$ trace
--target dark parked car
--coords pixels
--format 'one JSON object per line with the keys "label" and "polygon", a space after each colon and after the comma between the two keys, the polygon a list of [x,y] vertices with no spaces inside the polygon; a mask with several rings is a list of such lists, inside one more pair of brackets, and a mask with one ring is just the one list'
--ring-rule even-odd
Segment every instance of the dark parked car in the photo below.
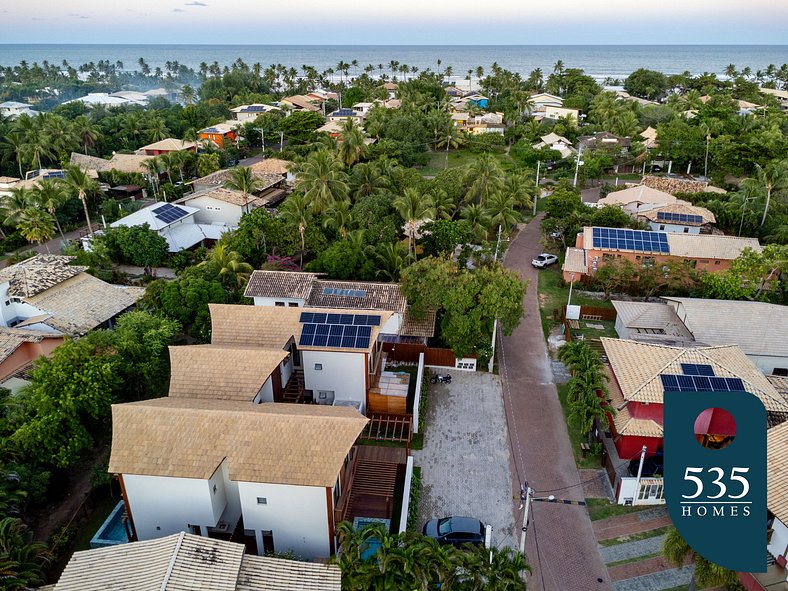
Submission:
{"label": "dark parked car", "polygon": [[484,544],[485,540],[486,525],[477,519],[469,517],[452,516],[441,519],[430,520],[424,525],[423,534],[436,540],[441,544],[450,544],[459,546],[465,543]]}

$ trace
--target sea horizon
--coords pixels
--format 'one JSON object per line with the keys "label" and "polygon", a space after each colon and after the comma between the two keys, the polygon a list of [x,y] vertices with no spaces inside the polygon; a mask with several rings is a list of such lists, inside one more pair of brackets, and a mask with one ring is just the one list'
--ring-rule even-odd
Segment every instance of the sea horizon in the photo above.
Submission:
{"label": "sea horizon", "polygon": [[336,66],[338,62],[357,60],[361,69],[368,64],[383,65],[383,72],[387,72],[391,60],[419,68],[436,70],[441,59],[441,69],[451,66],[455,77],[464,77],[468,70],[482,66],[487,72],[493,64],[526,75],[535,68],[541,68],[546,76],[560,59],[565,67],[580,68],[595,78],[622,78],[639,68],[653,69],[670,75],[687,71],[694,75],[706,72],[721,75],[728,64],[751,68],[753,72],[773,64],[778,67],[788,61],[788,45],[758,44],[527,44],[523,45],[501,44],[274,44],[170,43],[162,44],[140,43],[0,43],[0,67],[16,66],[22,61],[60,63],[65,59],[73,66],[100,60],[122,61],[126,70],[136,70],[138,58],[143,58],[151,68],[162,67],[169,61],[176,61],[196,70],[201,62],[229,65],[239,58],[249,64],[260,63],[266,66],[280,63],[300,70],[303,64],[322,70]]}

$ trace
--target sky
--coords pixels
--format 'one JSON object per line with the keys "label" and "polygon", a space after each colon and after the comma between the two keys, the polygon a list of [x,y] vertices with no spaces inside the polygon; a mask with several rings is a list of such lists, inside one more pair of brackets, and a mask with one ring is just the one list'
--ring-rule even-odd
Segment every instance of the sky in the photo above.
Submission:
{"label": "sky", "polygon": [[634,0],[486,0],[482,2],[467,0],[155,0],[0,0],[1,43],[238,44],[378,44],[501,45],[637,44],[788,44],[788,2],[784,0],[664,0],[645,2]]}

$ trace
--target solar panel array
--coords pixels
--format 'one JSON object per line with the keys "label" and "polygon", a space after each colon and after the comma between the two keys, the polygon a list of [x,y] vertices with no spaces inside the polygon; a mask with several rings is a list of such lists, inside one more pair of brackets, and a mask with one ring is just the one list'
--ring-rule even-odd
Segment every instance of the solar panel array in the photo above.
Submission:
{"label": "solar panel array", "polygon": [[704,221],[702,216],[678,213],[670,212],[657,212],[657,219],[665,221],[677,221],[679,222],[700,224]]}
{"label": "solar panel array", "polygon": [[156,218],[166,223],[171,223],[189,214],[187,211],[183,209],[168,203],[156,208],[152,210],[152,212]]}
{"label": "solar panel array", "polygon": [[739,378],[710,377],[698,375],[660,375],[665,391],[745,391],[743,381]]}
{"label": "solar panel array", "polygon": [[662,253],[669,253],[669,247],[666,233],[624,229],[594,227],[592,231],[593,247],[599,249],[610,249]]}
{"label": "solar panel array", "polygon": [[252,106],[248,106],[241,110],[241,112],[263,112],[267,110],[267,107],[266,107],[262,105],[250,105]]}
{"label": "solar panel array", "polygon": [[701,364],[696,364],[682,363],[681,365],[683,373],[686,375],[711,376],[714,376],[715,374],[711,365]]}
{"label": "solar panel array", "polygon": [[381,315],[302,312],[299,320],[303,325],[299,342],[299,346],[308,346],[355,349],[367,349],[370,344],[372,327],[381,325]]}
{"label": "solar panel array", "polygon": [[322,292],[323,295],[330,296],[357,297],[361,298],[365,297],[367,292],[363,290],[346,289],[332,288],[324,288]]}

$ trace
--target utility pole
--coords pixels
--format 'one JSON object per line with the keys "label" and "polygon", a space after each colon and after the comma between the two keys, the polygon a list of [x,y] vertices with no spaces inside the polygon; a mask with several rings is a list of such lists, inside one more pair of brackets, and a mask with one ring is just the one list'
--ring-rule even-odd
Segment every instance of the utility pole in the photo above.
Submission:
{"label": "utility pole", "polygon": [[638,496],[639,498],[640,484],[641,478],[647,447],[644,445],[642,448],[641,454],[637,476],[636,480],[635,493],[633,499],[633,506],[637,504]]}
{"label": "utility pole", "polygon": [[534,199],[533,212],[533,216],[535,217],[537,213],[537,202],[540,197],[541,192],[539,182],[541,161],[538,161],[537,165],[536,180],[536,194]]}
{"label": "utility pole", "polygon": [[568,298],[567,306],[568,308],[571,304],[571,298],[574,280],[574,273],[570,273],[570,288]]}
{"label": "utility pole", "polygon": [[446,163],[445,168],[448,169],[448,163],[449,151],[451,135],[447,136],[446,151],[445,161]]}
{"label": "utility pole", "polygon": [[521,503],[519,508],[524,509],[519,546],[519,551],[522,556],[525,557],[525,546],[527,530],[529,522],[528,521],[530,507],[532,498],[533,491],[526,482],[524,486],[521,483],[520,497]]}
{"label": "utility pole", "polygon": [[265,141],[264,134],[265,130],[262,128],[255,128],[255,130],[260,132],[261,133],[262,153],[262,157],[264,160],[265,156]]}
{"label": "utility pole", "polygon": [[281,152],[283,147],[283,140],[284,132],[280,131],[280,147],[279,152]]}
{"label": "utility pole", "polygon": [[707,134],[706,137],[705,159],[704,166],[704,179],[708,181],[708,166],[709,146],[710,134]]}
{"label": "utility pole", "polygon": [[582,152],[582,146],[578,151],[576,159],[576,165],[573,182],[573,187],[576,187],[578,179],[579,167],[581,165],[581,161],[580,159]]}
{"label": "utility pole", "polygon": [[[497,330],[497,316],[494,321],[491,344],[491,354],[490,359],[488,363],[488,372],[492,373],[494,365],[495,349]],[[494,261],[497,262],[501,240],[501,235],[502,227],[499,223],[498,234],[495,253],[494,257]]]}

